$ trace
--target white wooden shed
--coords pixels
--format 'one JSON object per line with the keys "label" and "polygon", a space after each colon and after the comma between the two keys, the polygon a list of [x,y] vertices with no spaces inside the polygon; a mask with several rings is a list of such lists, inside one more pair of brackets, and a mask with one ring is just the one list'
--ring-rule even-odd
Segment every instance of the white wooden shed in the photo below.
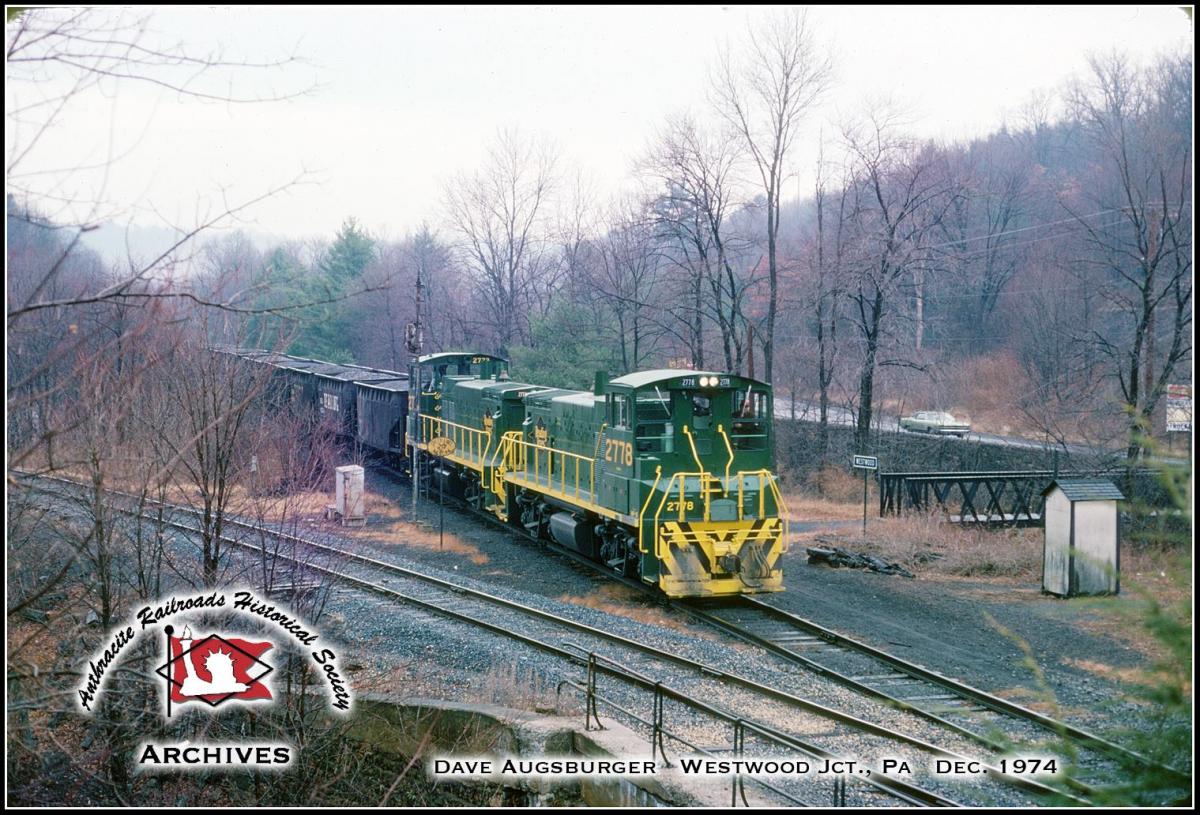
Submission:
{"label": "white wooden shed", "polygon": [[1043,491],[1045,528],[1043,562],[1043,591],[1061,596],[1119,594],[1119,530],[1117,503],[1125,497],[1111,482],[1101,479],[1057,479]]}

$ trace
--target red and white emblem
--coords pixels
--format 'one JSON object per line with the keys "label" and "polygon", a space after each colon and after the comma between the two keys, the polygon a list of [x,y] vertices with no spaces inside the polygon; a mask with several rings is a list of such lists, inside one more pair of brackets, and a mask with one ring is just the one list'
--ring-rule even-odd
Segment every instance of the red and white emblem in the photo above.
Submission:
{"label": "red and white emblem", "polygon": [[268,641],[255,641],[212,634],[199,638],[194,637],[188,625],[179,638],[168,633],[168,659],[158,672],[167,681],[169,703],[181,704],[200,700],[214,707],[230,700],[245,702],[273,699],[265,678],[274,669],[260,657],[274,645]]}

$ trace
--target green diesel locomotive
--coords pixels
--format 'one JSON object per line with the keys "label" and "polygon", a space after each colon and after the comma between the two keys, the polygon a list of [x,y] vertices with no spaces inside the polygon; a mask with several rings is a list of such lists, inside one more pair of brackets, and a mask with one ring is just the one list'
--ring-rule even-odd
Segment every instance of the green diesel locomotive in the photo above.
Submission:
{"label": "green diesel locomotive", "polygon": [[479,508],[657,588],[670,597],[722,596],[783,590],[780,558],[787,546],[787,514],[772,470],[771,386],[738,375],[686,370],[647,370],[608,380],[598,373],[592,393],[511,381],[507,361],[490,355],[442,353],[419,359],[420,387],[409,392],[420,404],[410,404],[407,438],[438,486]]}

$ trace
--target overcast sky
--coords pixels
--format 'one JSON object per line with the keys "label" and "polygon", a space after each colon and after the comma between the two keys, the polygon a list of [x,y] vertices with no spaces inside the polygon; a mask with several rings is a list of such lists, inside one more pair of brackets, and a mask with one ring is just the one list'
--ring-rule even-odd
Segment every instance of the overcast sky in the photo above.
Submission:
{"label": "overcast sky", "polygon": [[[712,120],[706,97],[706,72],[723,46],[738,47],[748,26],[771,10],[741,7],[324,8],[166,8],[124,13],[127,19],[150,14],[151,42],[180,43],[196,53],[220,48],[226,58],[265,61],[296,55],[305,60],[282,71],[242,70],[233,75],[232,93],[252,96],[312,89],[288,101],[238,105],[198,102],[155,87],[128,83],[74,102],[20,165],[25,171],[74,166],[117,155],[108,171],[26,179],[78,197],[99,197],[122,208],[121,219],[143,225],[186,224],[230,201],[249,199],[308,170],[312,182],[255,206],[245,227],[285,237],[330,237],[351,214],[380,237],[399,237],[425,220],[437,226],[445,180],[478,165],[499,128],[545,137],[560,149],[564,167],[581,167],[601,195],[614,194],[630,181],[632,165],[668,113],[687,110]],[[1192,41],[1191,21],[1176,7],[1060,7],[1056,8],[816,7],[809,14],[819,39],[833,54],[837,84],[794,152],[795,190],[807,190],[819,132],[829,135],[868,100],[889,96],[910,110],[912,133],[954,140],[985,133],[1012,116],[1036,89],[1056,89],[1067,77],[1084,72],[1087,53],[1118,48],[1141,60]],[[5,129],[8,154],[31,131]],[[6,74],[6,91],[14,90],[15,78]]]}

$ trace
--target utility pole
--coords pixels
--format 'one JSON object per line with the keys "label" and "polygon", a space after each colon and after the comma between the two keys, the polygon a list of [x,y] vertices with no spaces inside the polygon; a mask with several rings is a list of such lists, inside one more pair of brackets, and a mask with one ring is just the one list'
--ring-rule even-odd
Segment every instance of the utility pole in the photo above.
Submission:
{"label": "utility pole", "polygon": [[[754,334],[753,323],[747,323],[747,330],[748,366],[748,376],[751,380],[755,377],[754,356]],[[772,413],[773,416],[773,408]]]}
{"label": "utility pole", "polygon": [[418,262],[416,285],[416,319],[408,328],[407,347],[412,355],[410,367],[409,390],[413,396],[411,401],[412,431],[409,435],[412,454],[411,468],[412,490],[412,521],[416,523],[418,510],[419,476],[419,451],[417,445],[420,435],[420,412],[421,382],[419,360],[422,348],[421,310],[423,285],[421,274],[421,264]]}
{"label": "utility pole", "polygon": [[[1154,370],[1156,351],[1155,307],[1153,303],[1154,291],[1154,282],[1153,275],[1147,271],[1144,285],[1149,292],[1151,305],[1146,316],[1146,331],[1145,344],[1146,354],[1142,392],[1142,402],[1150,403],[1155,383]],[[1148,255],[1143,265],[1147,269],[1156,268],[1160,225],[1157,209],[1150,209],[1148,226]],[[1147,426],[1141,431],[1148,437],[1153,438],[1153,415],[1146,415]]]}

